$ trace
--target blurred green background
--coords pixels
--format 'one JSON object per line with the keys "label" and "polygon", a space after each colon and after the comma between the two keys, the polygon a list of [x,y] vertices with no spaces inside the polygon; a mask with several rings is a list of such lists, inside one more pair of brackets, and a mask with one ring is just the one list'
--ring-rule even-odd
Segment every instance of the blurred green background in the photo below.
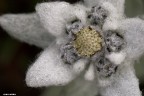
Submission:
{"label": "blurred green background", "polygon": [[[46,96],[45,94],[48,94],[47,92],[48,90],[49,94],[54,94],[52,93],[56,92],[59,92],[61,89],[61,87],[54,87],[46,89],[44,88],[28,88],[25,83],[25,77],[26,71],[28,67],[35,59],[37,55],[37,54],[42,50],[34,46],[31,46],[25,43],[19,42],[19,41],[12,38],[1,28],[0,29],[0,96],[4,93],[16,93],[17,95],[18,96],[40,96],[40,94],[43,94],[42,96]],[[8,13],[26,13],[33,12],[36,4],[40,2],[47,2],[47,0],[0,0],[0,15]],[[142,16],[144,13],[144,0],[126,0],[126,5],[125,12],[128,17]],[[136,74],[140,81],[140,87],[143,92],[144,88],[144,66],[143,61],[144,63],[144,58],[140,58],[142,59],[138,62],[137,63],[135,67],[136,69]],[[62,0],[72,3],[73,3],[79,0]],[[56,95],[52,95],[50,96],[54,96]]]}

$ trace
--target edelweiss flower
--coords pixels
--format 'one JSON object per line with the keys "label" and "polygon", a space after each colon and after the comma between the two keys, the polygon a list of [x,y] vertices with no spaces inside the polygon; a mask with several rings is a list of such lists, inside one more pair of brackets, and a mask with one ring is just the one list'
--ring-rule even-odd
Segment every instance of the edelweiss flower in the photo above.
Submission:
{"label": "edelweiss flower", "polygon": [[[139,89],[138,82],[133,67],[134,61],[144,54],[144,43],[143,45],[144,37],[144,21],[138,18],[128,18],[124,16],[124,4],[125,0],[83,0],[85,1],[73,5],[65,2],[47,2],[36,5],[36,13],[29,14],[15,15],[5,15],[0,17],[0,25],[12,36],[22,41],[35,45],[44,49],[36,61],[30,66],[26,75],[26,82],[28,86],[35,87],[47,86],[58,85],[65,85],[73,80],[83,72],[86,80],[97,80],[100,88],[100,92],[102,96],[141,96],[141,93]],[[50,44],[51,39],[54,41]]]}

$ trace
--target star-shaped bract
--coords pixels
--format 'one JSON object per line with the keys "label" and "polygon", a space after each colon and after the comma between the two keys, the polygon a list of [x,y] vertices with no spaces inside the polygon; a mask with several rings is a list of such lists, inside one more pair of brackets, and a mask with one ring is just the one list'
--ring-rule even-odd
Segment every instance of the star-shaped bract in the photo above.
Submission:
{"label": "star-shaped bract", "polygon": [[[64,64],[61,58],[59,49],[61,44],[65,41],[65,28],[66,24],[75,19],[81,20],[83,24],[87,24],[87,10],[93,6],[100,5],[104,8],[108,10],[108,16],[105,21],[103,27],[102,26],[103,31],[111,30],[115,30],[123,34],[126,41],[126,47],[122,50],[126,55],[124,61],[117,59],[123,57],[118,57],[119,55],[113,52],[109,57],[109,59],[116,63],[119,62],[117,73],[108,78],[99,78],[99,76],[93,77],[94,71],[94,66],[91,64],[85,76],[93,80],[94,78],[98,79],[99,86],[101,87],[100,93],[104,96],[141,96],[138,81],[135,74],[133,67],[134,61],[143,55],[144,51],[144,21],[138,18],[128,18],[124,17],[124,0],[84,0],[84,2],[72,5],[68,3],[64,2],[47,2],[36,5],[36,13],[28,14],[13,15],[9,14],[10,15],[4,15],[0,17],[0,25],[12,36],[20,40],[39,47],[44,49],[44,50],[33,64],[30,66],[26,75],[26,82],[28,86],[35,87],[47,86],[58,85],[65,85],[74,80],[85,68],[86,70],[87,60],[83,59],[79,59],[78,61],[71,65]],[[49,43],[53,40],[53,43]]]}

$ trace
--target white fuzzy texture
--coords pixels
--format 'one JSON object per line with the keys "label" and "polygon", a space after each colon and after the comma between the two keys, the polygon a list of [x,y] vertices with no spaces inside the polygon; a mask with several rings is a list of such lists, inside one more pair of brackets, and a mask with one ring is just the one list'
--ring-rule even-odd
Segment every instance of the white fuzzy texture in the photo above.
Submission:
{"label": "white fuzzy texture", "polygon": [[11,14],[0,16],[0,24],[8,33],[9,34],[15,38],[32,45],[35,45],[42,48],[46,48],[50,43],[53,39],[52,35],[51,35],[46,31],[48,30],[45,30],[43,26],[42,26],[38,17],[35,13],[31,14],[16,14],[18,15]]}
{"label": "white fuzzy texture", "polygon": [[84,0],[84,2],[86,5],[92,7],[90,6],[94,6],[102,3],[107,2],[111,3],[116,9],[118,12],[118,14],[123,14],[124,13],[124,9],[125,7],[124,6],[125,0]]}
{"label": "white fuzzy texture", "polygon": [[98,77],[98,83],[100,87],[101,89],[101,87],[106,88],[106,87],[111,85],[112,84],[114,80],[114,76],[109,77],[111,78],[107,78],[103,77],[105,78],[100,77],[98,73],[99,78],[98,76],[97,79]]}
{"label": "white fuzzy texture", "polygon": [[118,24],[119,14],[118,14],[116,9],[112,4],[108,2],[103,2],[105,3],[101,3],[103,4],[101,5],[104,9],[108,11],[108,17],[106,19],[102,29],[104,30],[102,31],[112,30],[116,30],[118,26]]}
{"label": "white fuzzy texture", "polygon": [[112,82],[109,86],[103,87],[101,88],[101,92],[102,96],[141,96],[141,92],[140,92],[138,80],[136,76],[135,77],[135,72],[133,68],[133,65],[129,64],[128,63],[127,61],[126,63],[125,63],[122,65],[120,65],[116,75],[115,76],[113,80],[109,80]]}
{"label": "white fuzzy texture", "polygon": [[67,23],[76,19],[78,19],[82,21],[83,22],[85,22],[86,18],[86,8],[83,7],[85,6],[79,5],[73,5],[75,6],[68,4],[70,3],[62,2],[50,2],[48,3],[43,3],[39,4],[36,6],[36,10],[39,16],[41,21],[44,26],[49,32],[55,36],[60,37],[58,36],[63,36],[65,33],[65,27]]}
{"label": "white fuzzy texture", "polygon": [[91,64],[85,74],[84,77],[86,80],[91,81],[95,79],[95,75],[94,66],[95,65]]}
{"label": "white fuzzy texture", "polygon": [[76,79],[74,82],[70,83],[69,88],[65,87],[66,92],[65,90],[66,93],[65,96],[97,96],[98,92],[98,87],[97,89],[98,85],[97,87],[97,81],[96,80],[92,81],[90,81],[84,80],[81,76],[81,78]]}
{"label": "white fuzzy texture", "polygon": [[119,31],[125,33],[124,36],[126,40],[127,46],[125,49],[126,55],[127,53],[127,58],[134,60],[138,59],[140,57],[144,54],[144,21],[140,19],[136,18],[131,18],[133,19],[127,19],[123,20],[120,22]]}
{"label": "white fuzzy texture", "polygon": [[[54,46],[52,45],[51,47],[44,50],[39,57],[34,63],[28,70],[26,77],[26,82],[28,86],[35,87],[47,86],[56,85],[64,85],[68,83],[74,79],[82,70],[83,69],[85,63],[85,59],[84,61],[79,61],[76,63],[79,67],[78,69],[74,68],[71,66],[67,64],[64,64],[61,58],[60,59],[60,54],[58,48],[57,50],[58,46],[54,45]],[[80,72],[79,69],[80,68],[82,68]],[[82,64],[83,62],[84,64]]]}
{"label": "white fuzzy texture", "polygon": [[91,81],[83,80],[85,79],[81,77],[83,76],[79,76],[79,77],[69,84],[63,87],[64,86],[59,87],[55,87],[49,88],[44,91],[41,96],[97,96],[98,93],[97,82],[96,80],[89,82]]}
{"label": "white fuzzy texture", "polygon": [[126,55],[126,53],[122,52],[116,52],[118,53],[113,52],[112,53],[106,56],[106,58],[107,58],[112,62],[117,65],[121,64],[125,59]]}
{"label": "white fuzzy texture", "polygon": [[112,30],[116,30],[118,28],[118,24],[119,22],[118,21],[123,18],[124,6],[123,8],[124,4],[124,1],[126,0],[84,0],[86,4],[87,6],[87,4],[91,6],[98,5],[98,4],[102,6],[100,7],[103,7],[107,12],[108,10],[108,15],[106,19],[102,29],[103,31]]}
{"label": "white fuzzy texture", "polygon": [[[132,61],[136,60],[144,54],[144,34],[144,21],[140,19],[136,18],[132,18],[130,19],[124,19],[120,21],[117,29],[119,32],[124,33],[124,37],[126,41],[126,48],[124,48],[123,52],[126,53],[126,59],[123,61],[125,62],[124,64],[120,64],[118,68],[119,68],[116,74],[115,74],[111,77],[107,79],[108,78],[99,78],[99,83],[101,87],[103,87],[101,91],[102,96],[141,96],[141,95],[137,78],[136,79],[135,73],[133,67],[133,63],[126,62],[126,60],[130,60]],[[108,57],[110,58],[114,57],[114,53],[113,56]],[[120,59],[121,57],[123,57],[121,54]],[[122,61],[121,59],[120,61]]]}
{"label": "white fuzzy texture", "polygon": [[[84,6],[76,4],[77,5],[71,5],[65,2],[53,2],[47,3],[37,4],[36,9],[37,14],[19,15],[5,15],[0,17],[0,25],[9,32],[9,34],[22,41],[30,43],[28,44],[33,44],[45,49],[34,63],[28,70],[26,76],[26,82],[28,86],[35,87],[48,86],[59,85],[63,85],[67,84],[77,77],[85,68],[87,61],[83,59],[78,60],[75,64],[71,65],[66,64],[62,61],[61,56],[59,50],[60,46],[56,44],[57,44],[61,44],[65,42],[64,36],[65,32],[65,28],[66,24],[76,19],[80,19],[84,25],[86,22],[86,10],[87,10]],[[98,4],[101,4],[108,12],[108,16],[103,26],[103,31],[112,30],[116,30],[123,33],[127,44],[123,51],[125,53],[113,53],[106,57],[116,64],[119,64],[117,72],[108,78],[102,77],[97,74],[97,79],[99,80],[99,84],[102,89],[100,91],[102,96],[141,96],[140,89],[139,91],[138,81],[135,75],[134,68],[133,70],[133,65],[129,62],[140,57],[144,52],[144,21],[137,19],[127,19],[123,18],[124,6],[124,0],[84,0],[86,5],[91,6]],[[70,96],[78,96],[86,90],[90,89],[92,87],[94,93],[95,89],[94,89],[98,82],[93,81],[96,85],[92,83],[85,87],[81,87],[82,84],[75,84],[80,86],[75,87],[77,88],[81,88],[81,91],[76,95],[71,94]],[[85,75],[85,78],[89,80],[93,80],[94,76],[94,66],[91,64],[88,70]],[[57,37],[56,38],[56,43],[47,48],[50,38],[48,32]],[[82,96],[88,96],[87,94]],[[126,57],[125,55],[126,52]]]}
{"label": "white fuzzy texture", "polygon": [[82,59],[80,60],[79,60],[73,64],[72,65],[74,74],[75,72],[76,74],[77,75],[82,72],[85,68],[85,64],[87,63],[87,60]]}

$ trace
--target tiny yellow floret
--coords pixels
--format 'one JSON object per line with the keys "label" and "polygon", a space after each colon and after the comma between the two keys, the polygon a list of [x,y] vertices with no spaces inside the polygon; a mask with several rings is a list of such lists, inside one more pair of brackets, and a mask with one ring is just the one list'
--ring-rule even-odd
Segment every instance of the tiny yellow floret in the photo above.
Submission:
{"label": "tiny yellow floret", "polygon": [[75,34],[76,39],[73,41],[73,45],[74,47],[77,51],[79,55],[84,56],[90,57],[90,56],[94,55],[94,54],[102,49],[102,38],[100,34],[94,29],[90,27],[87,27],[83,28],[78,32]]}

